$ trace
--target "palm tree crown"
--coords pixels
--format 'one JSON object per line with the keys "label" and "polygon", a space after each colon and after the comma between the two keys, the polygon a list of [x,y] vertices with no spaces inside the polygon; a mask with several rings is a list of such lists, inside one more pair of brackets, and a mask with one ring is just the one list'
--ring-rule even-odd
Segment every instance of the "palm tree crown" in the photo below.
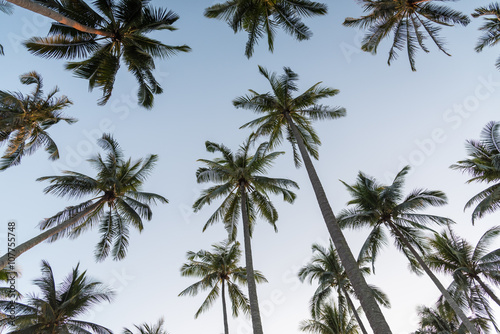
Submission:
{"label": "palm tree crown", "polygon": [[[31,295],[26,304],[16,303],[16,315],[14,321],[14,329],[9,333],[16,334],[28,333],[51,334],[66,333],[77,334],[81,333],[112,334],[111,330],[99,325],[89,322],[77,320],[74,318],[85,313],[94,305],[105,301],[109,302],[114,293],[100,282],[92,279],[86,275],[86,271],[80,273],[78,264],[60,284],[56,285],[52,269],[47,262],[42,261],[42,277],[34,280],[34,284],[40,288],[42,296]],[[0,301],[0,305],[5,307],[9,301]],[[7,318],[0,321],[0,323],[12,321]]]}
{"label": "palm tree crown", "polygon": [[179,17],[174,13],[161,8],[154,8],[149,5],[150,0],[97,0],[93,2],[98,11],[93,9],[82,0],[69,1],[51,0],[44,0],[43,5],[87,26],[98,29],[103,35],[97,35],[81,31],[60,23],[54,23],[50,29],[48,37],[38,37],[32,38],[25,43],[30,52],[48,58],[63,58],[67,59],[86,58],[81,61],[68,62],[65,68],[73,71],[76,76],[89,80],[89,88],[100,87],[104,94],[98,103],[104,105],[111,96],[117,72],[120,66],[120,62],[124,62],[128,69],[134,76],[139,83],[138,98],[138,103],[147,108],[152,108],[154,94],[160,94],[162,89],[152,73],[155,67],[154,58],[167,58],[179,52],[187,52],[191,50],[187,45],[177,46],[166,45],[157,40],[149,38],[145,34],[159,30],[176,30],[172,25]]}
{"label": "palm tree crown", "polygon": [[[438,34],[441,29],[439,25],[450,26],[456,24],[466,26],[470,21],[468,16],[444,6],[435,4],[433,0],[361,0],[365,11],[370,13],[357,19],[353,18],[346,18],[343,24],[350,27],[369,28],[362,42],[362,50],[375,54],[381,41],[393,31],[394,35],[392,45],[389,52],[388,65],[397,58],[397,51],[401,51],[406,47],[410,64],[412,71],[416,70],[414,57],[418,47],[426,52],[430,52],[424,42],[428,36],[445,55],[450,55],[443,46],[443,41],[439,38]],[[453,0],[437,0],[441,2]]]}
{"label": "palm tree crown", "polygon": [[318,315],[312,319],[303,321],[301,322],[299,327],[301,331],[319,334],[359,334],[359,328],[354,318],[350,316],[347,309],[341,304],[337,305],[332,301],[321,305]]}
{"label": "palm tree crown", "polygon": [[49,154],[49,159],[54,160],[59,158],[59,152],[56,144],[49,135],[46,130],[61,121],[71,124],[77,121],[75,118],[62,117],[63,109],[73,103],[66,96],[56,97],[58,90],[57,86],[45,96],[43,94],[43,83],[42,78],[37,72],[30,72],[20,76],[21,83],[27,85],[34,85],[34,89],[32,93],[27,95],[5,91],[0,91],[0,143],[7,142],[7,148],[0,161],[0,170],[4,170],[9,167],[20,164],[22,156],[33,154],[38,148],[43,147]]}
{"label": "palm tree crown", "polygon": [[466,144],[466,148],[469,158],[464,160],[459,161],[449,167],[467,173],[473,177],[466,182],[468,183],[477,182],[496,183],[472,197],[466,204],[465,209],[476,204],[472,214],[472,224],[477,218],[481,218],[486,214],[496,211],[500,206],[500,170],[500,122],[489,122],[483,129],[480,135],[480,140],[467,140]]}
{"label": "palm tree crown", "polygon": [[48,176],[39,178],[38,181],[47,181],[51,183],[43,192],[73,198],[79,198],[85,196],[93,196],[93,198],[78,205],[69,207],[52,217],[42,221],[41,228],[46,229],[61,223],[92,207],[92,210],[85,215],[69,228],[52,236],[50,240],[53,241],[62,236],[76,237],[99,222],[101,239],[96,248],[95,255],[97,260],[104,260],[109,254],[110,250],[115,260],[124,259],[128,245],[129,226],[135,227],[138,231],[142,231],[143,227],[142,219],[152,220],[152,213],[149,204],[168,203],[167,199],[157,194],[140,191],[142,184],[153,169],[157,159],[157,155],[150,155],[144,159],[133,161],[129,158],[125,160],[120,146],[110,135],[104,134],[98,143],[107,153],[104,157],[99,154],[93,158],[88,160],[98,172],[97,177],[93,178],[77,172],[65,171],[63,176]]}
{"label": "palm tree crown", "polygon": [[[164,318],[160,318],[157,322],[158,323],[152,324],[143,323],[140,325],[134,325],[138,332],[138,334],[168,334],[168,332],[163,328],[164,324]],[[132,330],[129,329],[124,327],[123,334],[133,334]]]}
{"label": "palm tree crown", "polygon": [[234,32],[244,31],[248,33],[248,39],[245,50],[245,54],[249,59],[253,54],[255,45],[258,43],[258,39],[266,35],[269,49],[272,53],[274,49],[274,40],[277,28],[281,27],[288,33],[300,41],[309,39],[312,34],[307,26],[301,22],[301,17],[308,17],[316,15],[325,15],[328,7],[324,4],[307,0],[229,0],[223,3],[216,4],[206,9],[204,15],[209,18],[213,18],[220,19],[227,22]]}
{"label": "palm tree crown", "polygon": [[[496,3],[492,3],[485,7],[481,7],[476,9],[472,16],[476,18],[482,16],[494,16],[492,17],[484,17],[484,24],[478,29],[485,32],[483,36],[480,37],[476,45],[475,50],[480,53],[485,47],[490,46],[495,46],[500,40],[500,4]],[[497,69],[500,69],[500,56],[495,63]]]}
{"label": "palm tree crown", "polygon": [[276,147],[286,138],[292,144],[296,166],[300,165],[300,158],[296,148],[297,140],[292,134],[291,125],[288,119],[288,115],[297,128],[309,154],[318,160],[318,146],[322,143],[312,125],[312,121],[330,119],[334,119],[345,116],[345,108],[324,106],[316,103],[321,99],[334,96],[340,92],[336,89],[320,87],[320,81],[298,96],[292,98],[292,94],[298,90],[296,83],[298,75],[289,68],[285,67],[283,75],[278,76],[274,73],[270,73],[264,68],[259,65],[259,71],[270,83],[273,92],[260,94],[253,90],[249,90],[251,94],[237,98],[233,101],[234,107],[248,109],[260,114],[265,115],[245,124],[241,127],[257,127],[256,135],[267,136],[271,147]]}

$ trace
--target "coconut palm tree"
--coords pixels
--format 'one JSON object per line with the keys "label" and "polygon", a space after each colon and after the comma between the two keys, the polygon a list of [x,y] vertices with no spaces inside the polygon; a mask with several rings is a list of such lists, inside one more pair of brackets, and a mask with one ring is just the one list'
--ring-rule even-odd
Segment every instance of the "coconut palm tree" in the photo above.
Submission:
{"label": "coconut palm tree", "polygon": [[[311,300],[311,313],[314,319],[319,312],[319,310],[327,297],[335,290],[338,297],[338,305],[346,303],[350,312],[352,312],[362,333],[367,333],[362,321],[353,302],[351,297],[355,293],[345,271],[341,264],[340,260],[331,240],[328,249],[327,249],[318,244],[312,244],[313,257],[311,261],[300,269],[298,275],[301,281],[308,279],[310,284],[314,280],[318,280],[318,286]],[[379,303],[386,307],[390,307],[390,303],[387,296],[378,288],[371,285],[372,292]],[[370,268],[364,266],[360,268],[363,274],[371,274]],[[367,260],[361,260],[361,265]]]}
{"label": "coconut palm tree", "polygon": [[362,50],[376,54],[380,42],[392,32],[394,36],[388,59],[388,65],[398,57],[397,52],[406,48],[411,68],[415,72],[415,54],[419,48],[426,52],[430,52],[423,40],[429,37],[442,52],[450,56],[444,47],[444,43],[438,35],[442,26],[451,26],[456,24],[466,26],[470,21],[468,16],[446,6],[436,4],[435,2],[454,1],[450,0],[360,0],[364,10],[368,14],[359,18],[346,18],[343,25],[350,27],[359,27],[368,30],[362,42]]}
{"label": "coconut palm tree", "polygon": [[306,0],[229,0],[225,2],[216,4],[206,9],[204,15],[209,18],[219,19],[227,22],[234,32],[244,31],[248,33],[248,39],[245,50],[245,54],[249,59],[253,54],[255,45],[258,44],[258,40],[266,34],[268,47],[271,52],[274,50],[274,41],[277,28],[281,28],[296,39],[300,41],[309,39],[312,35],[308,27],[301,21],[301,17],[308,17],[316,15],[325,15],[327,12],[327,6],[322,3]]}
{"label": "coconut palm tree", "polygon": [[350,317],[346,307],[342,304],[336,305],[333,301],[322,304],[320,307],[318,315],[312,319],[303,321],[300,323],[299,327],[301,331],[320,334],[356,334],[360,333],[355,318]]}
{"label": "coconut palm tree", "polygon": [[449,312],[445,308],[441,307],[434,308],[423,306],[419,306],[417,310],[419,318],[419,329],[411,334],[464,334],[468,332],[465,327],[456,316],[453,312]]}
{"label": "coconut palm tree", "polygon": [[[15,334],[30,333],[50,334],[55,333],[83,333],[112,334],[111,330],[97,324],[85,321],[77,320],[75,318],[89,311],[92,306],[105,301],[110,302],[114,293],[100,282],[87,277],[86,271],[80,272],[78,264],[72,271],[58,286],[56,284],[51,266],[46,261],[42,261],[42,277],[34,280],[34,284],[41,290],[41,296],[33,295],[29,296],[26,304],[16,303],[16,315],[14,320],[8,319],[0,320],[0,324],[13,321],[14,328],[9,333]],[[0,306],[5,307],[8,301],[0,301]]]}
{"label": "coconut palm tree", "polygon": [[49,154],[49,160],[55,160],[59,158],[59,152],[56,144],[46,130],[61,121],[71,124],[78,120],[62,116],[62,110],[73,103],[65,96],[55,97],[59,89],[56,87],[44,97],[43,93],[43,84],[42,77],[36,72],[30,72],[20,76],[21,83],[27,85],[34,85],[34,89],[32,93],[27,95],[5,91],[0,91],[0,144],[7,141],[7,148],[0,161],[0,170],[4,170],[12,166],[20,164],[22,156],[33,154],[38,148],[43,147]]}
{"label": "coconut palm tree", "polygon": [[[472,16],[476,18],[484,16],[484,24],[478,29],[485,32],[483,36],[480,37],[476,45],[475,50],[480,53],[485,47],[489,46],[493,46],[497,44],[500,40],[500,5],[497,3],[493,3],[486,6],[477,8],[473,14],[472,12]],[[497,69],[500,69],[500,56],[495,63]],[[485,17],[487,16],[494,16],[492,17]]]}
{"label": "coconut palm tree", "polygon": [[[138,334],[168,334],[168,332],[163,328],[164,324],[164,318],[160,318],[157,322],[156,324],[150,324],[144,323],[140,325],[134,325],[138,332]],[[123,334],[135,334],[129,329],[124,327]]]}
{"label": "coconut palm tree", "polygon": [[480,136],[480,140],[466,140],[466,148],[469,158],[458,162],[450,166],[450,168],[464,172],[472,176],[466,183],[478,182],[493,183],[493,185],[473,196],[465,205],[465,209],[476,205],[472,214],[472,225],[477,218],[482,218],[485,214],[495,212],[500,206],[500,135],[499,131],[500,127],[500,123],[491,121],[482,130]]}
{"label": "coconut palm tree", "polygon": [[294,161],[297,168],[303,160],[305,166],[326,225],[332,240],[357,296],[358,296],[372,328],[377,333],[389,334],[391,331],[368,285],[365,280],[341,230],[310,157],[311,155],[318,160],[318,148],[321,143],[319,137],[312,126],[312,121],[338,118],[345,115],[345,108],[323,106],[317,103],[321,99],[334,96],[339,92],[335,89],[320,87],[318,82],[297,97],[291,95],[298,90],[296,83],[298,75],[289,68],[284,68],[284,75],[278,76],[259,66],[259,71],[269,82],[273,92],[260,94],[251,89],[249,95],[236,98],[233,102],[235,107],[251,110],[263,116],[245,124],[241,127],[256,127],[256,136],[267,136],[269,140],[269,145],[273,148],[279,145],[285,137],[292,145]]}
{"label": "coconut palm tree", "polygon": [[[60,196],[67,196],[71,198],[80,198],[84,196],[92,196],[92,198],[77,205],[68,207],[50,218],[43,220],[40,224],[41,229],[46,231],[16,247],[12,253],[16,258],[21,254],[45,240],[54,241],[61,237],[66,236],[76,238],[83,232],[98,224],[101,237],[95,249],[95,256],[98,261],[104,260],[111,253],[114,260],[123,259],[126,255],[129,239],[129,227],[134,227],[140,232],[143,228],[143,219],[152,220],[151,204],[168,203],[167,199],[157,194],[141,191],[142,184],[150,173],[158,159],[157,155],[150,155],[145,158],[134,161],[130,159],[125,160],[120,145],[108,134],[104,134],[97,144],[106,151],[105,157],[99,154],[88,160],[98,172],[96,179],[77,172],[67,171],[61,176],[48,176],[39,178],[38,181],[49,181],[50,185],[44,189],[44,193],[50,193]],[[0,270],[8,264],[8,257],[5,255],[0,258]]]}
{"label": "coconut palm tree", "polygon": [[198,168],[196,174],[198,183],[211,182],[217,184],[204,190],[193,206],[196,213],[206,204],[210,204],[215,200],[223,198],[223,202],[206,223],[203,230],[218,221],[222,221],[228,233],[230,242],[236,239],[237,225],[241,215],[243,223],[244,246],[250,310],[254,334],[263,334],[256,288],[255,273],[253,267],[251,240],[252,232],[258,215],[271,224],[277,231],[276,224],[278,214],[268,195],[270,193],[283,196],[284,201],[292,203],[296,196],[289,188],[298,188],[296,183],[288,179],[272,178],[264,176],[274,161],[282,152],[268,152],[269,146],[267,142],[260,144],[253,155],[249,151],[255,139],[251,135],[235,154],[226,146],[207,141],[206,146],[207,151],[214,153],[219,153],[223,156],[213,160],[199,159],[207,166]]}
{"label": "coconut palm tree", "polygon": [[429,240],[433,251],[426,256],[426,261],[430,268],[445,273],[451,274],[454,279],[448,290],[454,292],[453,295],[459,297],[458,299],[464,300],[469,309],[474,310],[475,314],[484,314],[489,317],[495,327],[496,327],[488,301],[485,297],[489,296],[496,304],[500,306],[500,300],[495,294],[492,289],[485,281],[489,281],[496,286],[500,286],[500,248],[492,251],[488,251],[488,246],[492,243],[493,239],[500,234],[500,226],[496,226],[485,232],[474,247],[464,239],[458,236],[451,228],[435,235]]}
{"label": "coconut palm tree", "polygon": [[[208,310],[213,304],[217,297],[221,296],[222,301],[224,328],[224,333],[229,334],[229,329],[226,302],[226,288],[232,305],[232,313],[234,317],[238,316],[240,309],[245,313],[250,313],[250,308],[248,299],[240,289],[236,283],[247,284],[247,280],[246,269],[238,265],[241,255],[241,251],[239,242],[232,242],[226,241],[221,243],[212,245],[212,252],[201,250],[197,252],[188,251],[187,256],[188,262],[183,264],[181,271],[181,276],[198,277],[202,279],[193,284],[181,292],[178,296],[183,296],[188,295],[195,296],[202,290],[210,290],[208,295],[195,315],[195,319],[202,313]],[[256,283],[267,282],[266,278],[258,271],[254,269],[254,279]]]}
{"label": "coconut palm tree", "polygon": [[[0,11],[7,14],[11,14],[12,12],[12,5],[4,0],[0,0]],[[3,47],[0,43],[0,55],[4,55]]]}
{"label": "coconut palm tree", "polygon": [[179,18],[174,12],[161,8],[154,8],[149,5],[150,0],[125,0],[121,1],[105,0],[94,1],[96,11],[82,0],[69,1],[51,0],[43,0],[41,8],[47,8],[85,26],[95,28],[91,31],[70,24],[63,19],[52,25],[48,37],[34,37],[28,40],[25,44],[31,53],[48,58],[69,59],[84,58],[80,61],[71,61],[66,64],[66,69],[72,70],[76,77],[87,79],[91,90],[95,87],[102,89],[104,95],[99,101],[99,105],[104,105],[111,96],[120,63],[123,62],[139,83],[138,95],[138,103],[142,106],[150,109],[153,105],[154,95],[162,93],[162,88],[153,75],[153,71],[155,67],[154,59],[171,57],[179,52],[187,52],[191,50],[187,45],[177,46],[172,46],[164,44],[157,40],[147,37],[145,34],[159,30],[176,30],[172,25]]}
{"label": "coconut palm tree", "polygon": [[353,198],[347,203],[354,206],[342,210],[338,217],[341,226],[357,229],[369,226],[371,230],[360,251],[360,257],[369,257],[374,264],[380,251],[387,242],[387,233],[383,230],[387,229],[393,238],[396,248],[404,253],[409,260],[412,271],[419,273],[423,270],[430,278],[471,333],[477,334],[476,330],[450,294],[433,273],[423,259],[428,247],[422,231],[432,231],[427,225],[434,223],[444,225],[453,223],[452,219],[418,212],[430,207],[444,206],[447,202],[445,194],[440,191],[421,189],[415,189],[406,196],[403,195],[404,180],[410,168],[406,165],[396,176],[392,184],[387,186],[378,183],[375,179],[360,172],[354,185],[349,185],[342,181]]}

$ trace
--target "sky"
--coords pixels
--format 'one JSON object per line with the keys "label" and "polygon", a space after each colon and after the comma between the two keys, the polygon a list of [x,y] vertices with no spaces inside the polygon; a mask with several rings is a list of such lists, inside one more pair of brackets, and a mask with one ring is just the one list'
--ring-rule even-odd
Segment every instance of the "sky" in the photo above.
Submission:
{"label": "sky", "polygon": [[[227,236],[222,224],[216,224],[202,233],[203,226],[217,206],[208,206],[196,214],[190,208],[206,185],[196,184],[195,171],[201,164],[196,160],[216,158],[203,146],[206,140],[222,143],[235,151],[251,132],[238,127],[256,117],[250,111],[235,109],[231,101],[252,89],[262,93],[269,91],[268,82],[258,73],[258,64],[278,74],[287,66],[299,75],[299,93],[321,80],[323,86],[339,89],[339,95],[320,101],[325,105],[345,107],[348,115],[343,119],[315,123],[322,145],[316,167],[335,214],[344,208],[350,197],[340,179],[352,185],[359,170],[386,184],[406,165],[412,166],[405,185],[406,193],[416,188],[443,190],[450,204],[426,211],[456,220],[455,231],[474,245],[486,230],[497,224],[500,212],[489,215],[471,225],[470,210],[464,210],[465,202],[484,188],[485,184],[466,184],[468,176],[450,169],[450,165],[466,157],[465,140],[478,139],[482,128],[490,121],[498,121],[500,74],[493,64],[500,53],[499,48],[488,48],[478,54],[474,50],[482,20],[474,18],[468,27],[446,27],[440,32],[452,57],[443,54],[427,39],[430,53],[418,52],[416,56],[417,71],[412,73],[405,51],[388,67],[387,60],[390,40],[383,41],[376,56],[362,51],[359,44],[364,32],[341,26],[345,18],[362,16],[362,8],[354,1],[328,2],[329,14],[304,20],[314,34],[310,40],[299,42],[279,31],[272,54],[262,40],[251,59],[244,57],[245,34],[235,34],[224,22],[204,18],[203,10],[217,1],[156,1],[151,4],[173,10],[181,17],[174,25],[179,30],[159,32],[151,35],[169,45],[190,45],[192,52],[157,61],[156,75],[165,92],[155,98],[154,109],[146,110],[136,105],[136,82],[122,65],[111,98],[105,106],[97,106],[100,90],[89,91],[87,82],[64,70],[64,61],[40,58],[28,53],[20,43],[28,37],[46,35],[51,21],[18,7],[10,17],[0,12],[1,43],[6,55],[0,57],[0,90],[27,93],[32,89],[19,83],[19,75],[35,70],[43,76],[45,93],[56,86],[74,102],[65,115],[80,119],[73,126],[61,122],[49,130],[59,147],[62,158],[52,163],[43,150],[22,160],[22,164],[0,173],[0,247],[6,252],[7,222],[16,221],[18,244],[40,233],[37,226],[40,221],[79,201],[43,194],[46,183],[34,181],[39,177],[60,174],[64,169],[95,175],[85,160],[100,151],[95,142],[104,132],[112,133],[127,155],[135,159],[157,153],[160,159],[143,189],[166,196],[170,203],[153,207],[153,219],[146,223],[142,233],[132,231],[127,258],[118,262],[108,259],[97,264],[92,256],[99,232],[90,231],[76,239],[41,244],[16,259],[23,275],[17,280],[18,290],[26,294],[38,292],[31,281],[40,276],[40,265],[43,258],[51,264],[57,281],[61,281],[78,263],[92,277],[101,281],[117,292],[113,302],[96,307],[81,319],[98,323],[118,333],[124,328],[165,317],[165,328],[172,334],[223,333],[220,301],[196,320],[193,315],[206,297],[202,292],[196,297],[178,297],[178,293],[197,280],[180,276],[179,269],[186,260],[186,252],[209,248]],[[277,197],[273,199],[279,213],[277,234],[268,223],[258,221],[252,242],[255,268],[263,272],[269,282],[258,286],[264,333],[299,333],[298,324],[309,317],[308,304],[315,287],[298,281],[296,273],[310,259],[312,243],[328,244],[328,234],[304,169],[294,168],[289,145],[285,143],[280,149],[286,152],[269,172],[269,176],[290,178],[300,185],[295,203],[291,205]],[[427,277],[409,273],[405,257],[389,244],[376,262],[376,273],[366,279],[388,294],[393,308],[382,310],[394,334],[407,334],[417,329],[417,305],[431,306],[440,295]],[[354,254],[359,251],[368,231],[349,231],[344,232]],[[468,14],[489,1],[439,2]],[[230,318],[230,333],[250,334],[249,318]],[[446,286],[451,278],[439,275]]]}

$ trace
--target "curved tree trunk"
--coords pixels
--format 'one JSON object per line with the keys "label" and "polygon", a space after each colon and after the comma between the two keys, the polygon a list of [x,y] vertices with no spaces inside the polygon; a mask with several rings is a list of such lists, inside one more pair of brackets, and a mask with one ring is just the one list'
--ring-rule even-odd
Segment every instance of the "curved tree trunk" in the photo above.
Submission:
{"label": "curved tree trunk", "polygon": [[225,334],[229,334],[228,322],[227,311],[225,293],[225,281],[226,280],[222,279],[222,284],[221,291],[222,291],[221,295],[223,310],[224,331]]}
{"label": "curved tree trunk", "polygon": [[489,286],[484,283],[480,278],[481,277],[475,276],[477,277],[474,277],[479,284],[481,286],[491,299],[495,301],[496,304],[500,306],[500,300],[493,292],[489,287]]}
{"label": "curved tree trunk", "polygon": [[80,31],[103,36],[108,37],[113,37],[113,34],[86,26],[82,24],[64,16],[51,9],[30,0],[5,0],[8,2],[31,11],[47,17],[52,19],[60,23],[73,28]]}
{"label": "curved tree trunk", "polygon": [[345,296],[349,307],[353,313],[363,334],[368,334],[360,317],[350,297],[348,293],[344,287],[341,288]]}
{"label": "curved tree trunk", "polygon": [[366,315],[372,329],[375,334],[390,334],[392,333],[379,306],[374,297],[371,290],[366,282],[352,253],[331,208],[324,190],[307,151],[302,138],[290,115],[286,112],[285,116],[296,140],[305,166],[323,216],[325,222],[332,240],[338,253],[339,257],[356,294]]}
{"label": "curved tree trunk", "polygon": [[423,260],[422,258],[396,226],[393,222],[387,221],[388,226],[391,230],[415,257],[415,258],[422,268],[431,279],[446,300],[460,319],[469,332],[473,334],[480,334],[477,330],[469,320],[445,287],[441,283]]}
{"label": "curved tree trunk", "polygon": [[46,231],[41,233],[37,236],[23,243],[16,247],[10,252],[0,257],[0,270],[5,268],[9,264],[9,260],[11,261],[19,257],[23,253],[30,249],[54,235],[70,227],[74,224],[78,222],[81,218],[93,211],[94,209],[103,204],[104,201],[97,201],[97,202],[89,206],[79,213],[72,218]]}
{"label": "curved tree trunk", "polygon": [[263,334],[262,324],[261,320],[256,287],[253,265],[250,234],[249,221],[246,201],[247,195],[244,187],[240,184],[241,202],[241,208],[243,224],[244,240],[245,254],[246,268],[246,272],[249,296],[250,308],[253,330],[253,334]]}

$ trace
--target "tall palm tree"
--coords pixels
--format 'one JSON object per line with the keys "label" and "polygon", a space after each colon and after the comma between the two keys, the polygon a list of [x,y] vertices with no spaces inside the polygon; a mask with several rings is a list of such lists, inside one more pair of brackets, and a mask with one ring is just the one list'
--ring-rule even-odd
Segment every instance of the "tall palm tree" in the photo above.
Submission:
{"label": "tall palm tree", "polygon": [[[77,172],[67,171],[61,176],[48,176],[39,178],[38,181],[47,180],[51,183],[43,192],[73,198],[80,198],[84,196],[92,196],[92,198],[77,205],[68,207],[50,218],[43,220],[40,224],[41,229],[46,231],[16,247],[11,254],[16,257],[45,240],[54,241],[61,237],[66,236],[76,238],[83,232],[99,224],[99,230],[101,234],[100,242],[96,245],[95,256],[98,261],[104,260],[111,252],[114,259],[119,260],[125,257],[129,241],[129,226],[135,227],[139,232],[143,229],[142,219],[152,220],[151,204],[168,203],[167,199],[157,194],[141,191],[142,185],[154,167],[158,159],[156,155],[150,155],[145,158],[134,161],[130,159],[125,160],[120,146],[110,135],[104,134],[97,144],[107,152],[104,157],[99,154],[88,160],[98,172],[96,179]],[[0,258],[0,269],[4,268],[8,262],[7,254]]]}
{"label": "tall palm tree", "polygon": [[[12,12],[12,5],[4,0],[0,0],[0,11],[7,14],[11,14]],[[0,43],[0,55],[4,55],[4,52],[3,47]]]}
{"label": "tall palm tree", "polygon": [[12,166],[20,164],[22,156],[33,154],[39,148],[43,146],[49,154],[49,160],[55,160],[59,158],[59,152],[56,144],[46,130],[61,121],[71,124],[78,120],[61,116],[64,109],[73,103],[66,96],[56,97],[58,90],[57,86],[45,96],[43,94],[43,84],[42,77],[36,72],[30,72],[20,76],[21,83],[27,85],[34,85],[34,89],[32,93],[27,95],[5,91],[0,91],[0,144],[7,142],[7,148],[0,161],[0,170],[4,170]]}
{"label": "tall palm tree", "polygon": [[367,15],[357,18],[346,18],[343,24],[349,27],[360,27],[368,30],[362,42],[362,50],[375,54],[380,43],[385,38],[392,32],[394,35],[392,45],[389,52],[388,65],[398,57],[397,51],[401,51],[406,48],[412,71],[416,70],[414,57],[418,47],[424,51],[430,52],[424,41],[428,36],[442,52],[450,56],[444,47],[444,43],[438,34],[442,26],[451,26],[456,24],[466,26],[470,21],[468,16],[446,6],[438,5],[434,2],[453,1],[455,0],[360,0]]}
{"label": "tall palm tree", "polygon": [[305,24],[301,22],[301,17],[308,17],[316,15],[325,15],[327,12],[327,6],[322,3],[306,0],[229,0],[225,2],[216,4],[206,9],[204,15],[209,18],[219,19],[227,22],[234,32],[244,31],[248,33],[248,39],[245,49],[245,54],[249,59],[253,54],[255,45],[258,44],[258,40],[266,34],[268,47],[271,52],[274,50],[274,41],[277,28],[281,27],[284,31],[300,41],[309,39],[313,34]]}
{"label": "tall palm tree", "polygon": [[350,318],[346,308],[343,304],[336,305],[333,301],[322,304],[320,307],[318,315],[312,319],[301,322],[299,326],[301,331],[320,334],[356,334],[360,333],[355,318]]}
{"label": "tall palm tree", "polygon": [[[485,32],[483,36],[480,37],[476,45],[475,50],[480,53],[485,47],[489,46],[493,46],[497,44],[500,40],[500,5],[497,3],[493,3],[486,6],[477,8],[473,14],[472,12],[472,16],[476,18],[483,16],[494,16],[492,17],[484,17],[484,24],[478,29]],[[500,69],[500,56],[495,63],[497,69]]]}
{"label": "tall palm tree", "polygon": [[482,218],[485,214],[495,212],[500,206],[500,131],[500,122],[488,122],[482,130],[480,136],[480,140],[466,140],[466,148],[469,158],[458,162],[450,166],[450,168],[464,172],[472,176],[466,183],[477,182],[496,183],[472,197],[465,205],[465,209],[476,205],[472,214],[472,225],[477,218]]}
{"label": "tall palm tree", "polygon": [[441,206],[447,204],[447,199],[444,193],[440,191],[421,189],[415,189],[406,196],[403,195],[404,180],[410,167],[406,165],[396,176],[392,184],[387,186],[378,183],[375,179],[360,172],[354,185],[349,185],[342,181],[353,198],[347,203],[354,206],[341,211],[339,218],[341,226],[357,229],[368,226],[371,230],[360,251],[360,257],[368,257],[374,262],[383,246],[387,243],[387,236],[384,229],[388,229],[394,240],[396,248],[403,252],[408,259],[412,270],[418,273],[423,270],[430,278],[471,333],[477,334],[476,330],[456,302],[433,273],[423,259],[428,247],[421,232],[427,230],[433,231],[426,225],[433,223],[441,225],[454,223],[450,219],[443,217],[418,212],[432,206]]}
{"label": "tall palm tree", "polygon": [[269,82],[273,92],[260,94],[251,89],[249,95],[237,98],[233,101],[234,107],[247,109],[265,115],[247,123],[241,127],[257,127],[256,134],[260,136],[269,136],[270,147],[276,147],[286,138],[292,145],[296,168],[303,161],[329,233],[349,278],[365,312],[372,328],[375,333],[389,334],[391,331],[368,285],[365,280],[341,230],[310,157],[318,158],[319,137],[312,126],[312,121],[316,120],[335,119],[345,115],[345,108],[323,106],[318,104],[319,100],[336,95],[338,90],[330,88],[323,88],[317,83],[295,98],[291,95],[298,90],[296,83],[298,75],[289,68],[284,68],[284,75],[278,76],[259,66],[259,71]]}
{"label": "tall palm tree", "polygon": [[495,325],[491,309],[485,296],[489,296],[500,307],[500,299],[495,294],[491,288],[485,281],[486,280],[497,286],[500,286],[500,248],[492,251],[488,251],[488,247],[491,243],[500,233],[500,226],[496,226],[485,232],[480,239],[475,247],[464,239],[460,237],[450,228],[439,234],[435,234],[430,240],[430,245],[434,251],[426,256],[426,261],[430,268],[445,273],[451,274],[454,280],[448,290],[452,291],[466,301],[467,306],[472,310],[480,310],[474,313],[485,313]]}
{"label": "tall palm tree", "polygon": [[236,239],[237,225],[241,215],[243,223],[244,246],[250,310],[254,334],[263,334],[256,288],[255,273],[253,267],[251,240],[252,232],[258,215],[271,224],[277,231],[276,224],[278,214],[268,195],[270,193],[283,196],[284,201],[292,203],[296,196],[289,188],[298,188],[296,183],[288,179],[272,178],[264,176],[274,161],[282,152],[276,152],[268,153],[269,146],[267,142],[260,144],[253,155],[249,152],[255,138],[251,137],[243,144],[234,155],[229,148],[224,145],[206,141],[206,150],[213,153],[219,153],[223,156],[213,160],[199,159],[207,166],[198,168],[196,175],[198,183],[211,182],[217,184],[204,190],[193,206],[196,213],[206,204],[210,204],[215,200],[224,198],[223,202],[206,223],[203,230],[218,221],[222,221],[228,233],[230,242]]}
{"label": "tall palm tree", "polygon": [[172,25],[179,17],[174,12],[161,8],[154,8],[149,5],[150,0],[100,0],[94,1],[96,11],[82,0],[69,1],[55,0],[43,0],[42,6],[73,20],[98,30],[100,34],[66,24],[64,20],[53,24],[47,37],[33,37],[25,43],[29,51],[36,55],[48,58],[69,59],[84,58],[80,61],[69,61],[65,69],[72,70],[75,76],[89,80],[89,89],[96,87],[103,89],[103,96],[99,101],[99,105],[104,105],[111,96],[117,72],[122,61],[134,76],[139,84],[138,95],[138,103],[142,106],[150,109],[153,105],[154,95],[162,93],[162,88],[153,75],[153,71],[155,67],[154,58],[166,58],[174,55],[179,52],[187,52],[191,50],[187,45],[177,46],[169,46],[145,35],[158,30],[176,30]]}
{"label": "tall palm tree", "polygon": [[[312,250],[314,255],[311,261],[300,269],[298,275],[301,281],[308,279],[311,284],[313,280],[318,280],[318,286],[311,300],[311,313],[314,319],[319,312],[319,310],[327,297],[331,294],[332,290],[336,291],[339,305],[347,302],[348,309],[353,313],[362,333],[367,333],[362,321],[351,298],[354,291],[345,271],[341,264],[340,260],[331,240],[328,249],[327,249],[318,244],[312,244]],[[375,297],[380,304],[386,307],[390,307],[390,303],[387,296],[378,288],[374,286],[370,286]],[[360,268],[363,274],[370,274],[370,268],[364,266]],[[367,260],[361,260],[361,265]]]}
{"label": "tall palm tree", "polygon": [[[168,332],[163,328],[164,324],[164,318],[160,318],[155,324],[150,324],[144,323],[140,325],[134,325],[135,329],[137,329],[138,333],[139,334],[168,334]],[[129,329],[124,327],[123,334],[133,334],[132,330]]]}
{"label": "tall palm tree", "polygon": [[[111,330],[97,324],[85,321],[78,320],[74,318],[86,313],[93,305],[106,301],[110,302],[114,293],[100,282],[87,277],[86,271],[80,273],[78,264],[73,270],[58,286],[56,284],[51,266],[46,261],[42,261],[42,277],[34,280],[34,284],[41,290],[41,296],[31,295],[28,299],[26,304],[16,303],[16,316],[13,322],[15,327],[9,333],[15,334],[30,333],[50,334],[55,333],[83,333],[112,334]],[[0,301],[0,306],[5,307],[8,301]],[[0,323],[13,321],[7,318],[0,321]]]}
{"label": "tall palm tree", "polygon": [[[236,283],[247,284],[247,278],[246,269],[238,265],[241,257],[241,251],[239,242],[232,242],[226,241],[221,243],[212,245],[213,252],[202,250],[196,252],[188,251],[187,256],[188,262],[181,267],[181,276],[198,277],[202,279],[193,284],[181,292],[179,296],[189,295],[194,296],[198,294],[201,290],[210,290],[209,294],[196,313],[195,318],[212,306],[217,297],[221,296],[222,301],[224,328],[224,333],[229,334],[229,329],[226,302],[226,288],[232,305],[232,313],[234,317],[238,316],[240,309],[245,313],[250,313],[250,308],[248,299],[240,289]],[[256,283],[267,282],[266,278],[258,271],[254,269],[254,279]]]}

